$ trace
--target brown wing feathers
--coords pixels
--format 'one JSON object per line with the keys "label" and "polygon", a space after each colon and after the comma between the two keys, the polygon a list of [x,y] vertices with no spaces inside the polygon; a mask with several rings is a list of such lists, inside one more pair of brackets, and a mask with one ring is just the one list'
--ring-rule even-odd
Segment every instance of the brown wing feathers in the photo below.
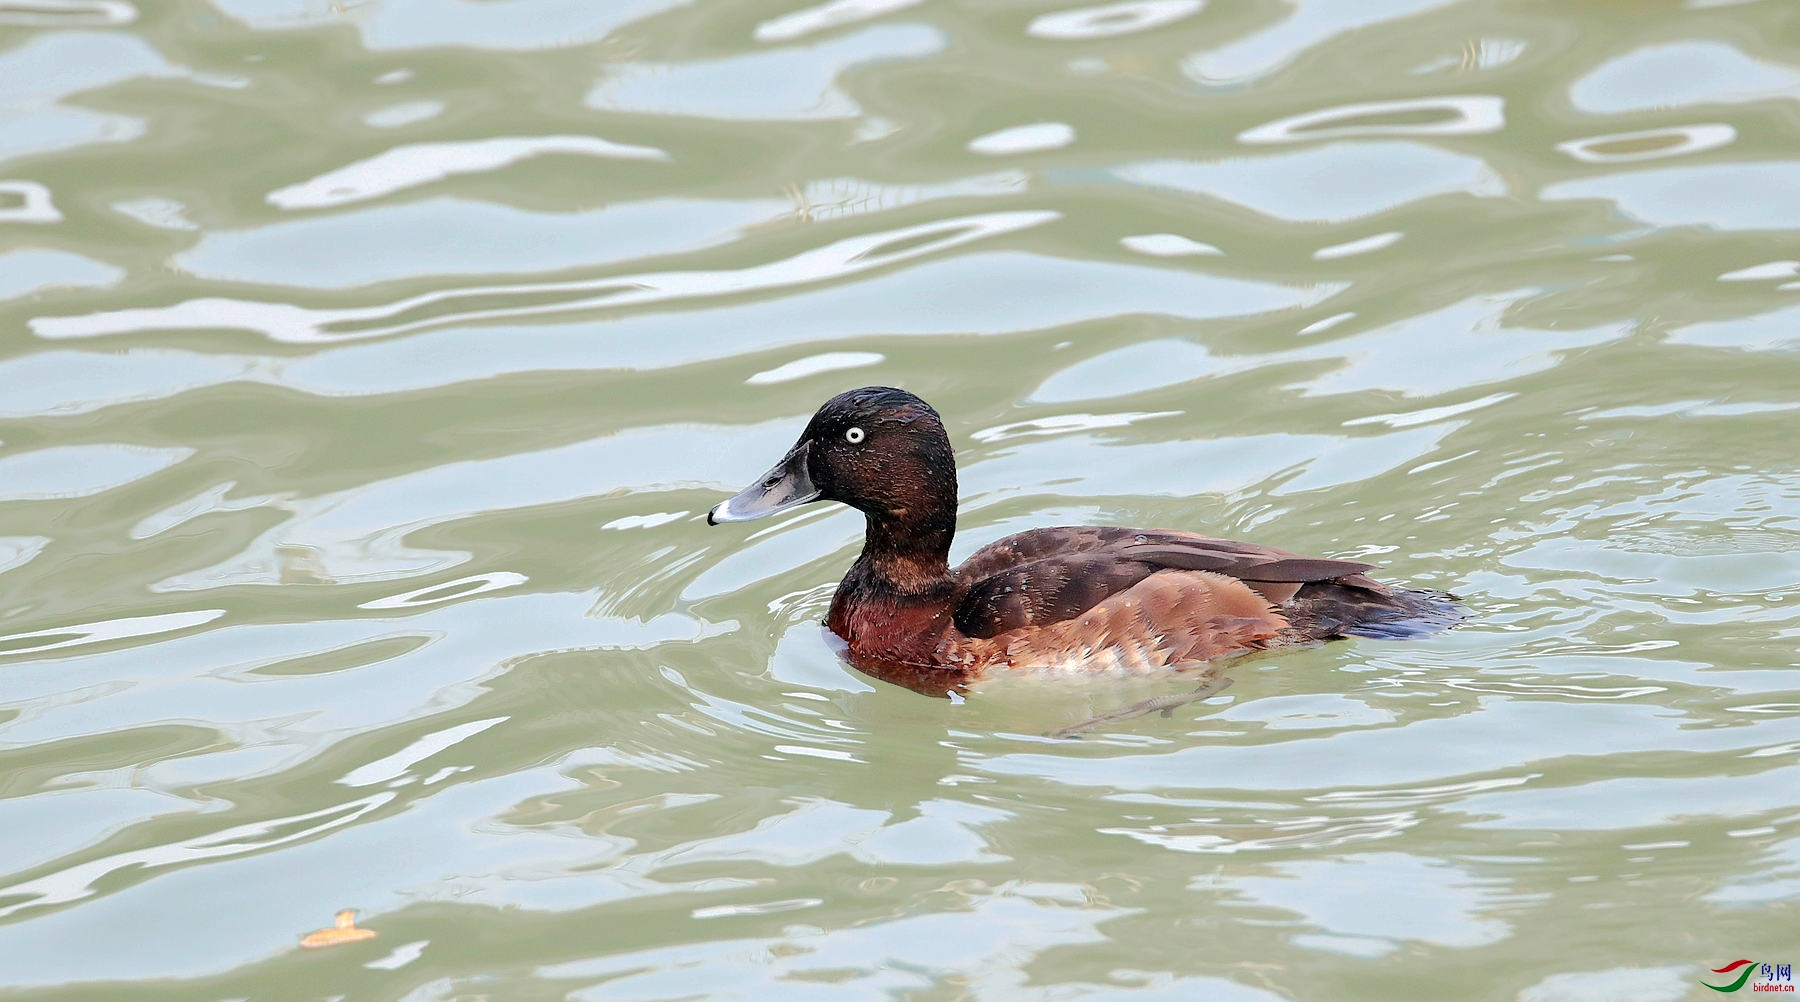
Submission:
{"label": "brown wing feathers", "polygon": [[1375,565],[1336,559],[1299,557],[1271,552],[1251,553],[1225,551],[1205,546],[1148,543],[1126,545],[1119,550],[1122,557],[1162,567],[1219,572],[1246,581],[1294,583],[1330,580],[1374,569]]}
{"label": "brown wing feathers", "polygon": [[1035,560],[991,575],[974,583],[954,614],[956,625],[966,636],[991,637],[1010,630],[1075,618],[1111,596],[1137,584],[1156,570],[1152,565],[1101,553]]}
{"label": "brown wing feathers", "polygon": [[[1005,538],[978,551],[956,571],[968,589],[954,616],[959,630],[970,637],[990,637],[1027,626],[1040,626],[1072,619],[1162,570],[1204,571],[1239,580],[1271,605],[1282,606],[1309,582],[1333,582],[1385,595],[1387,590],[1362,574],[1374,565],[1352,561],[1304,557],[1270,547],[1167,530],[1137,530],[1113,527],[1061,527],[1028,531]],[[1193,595],[1189,604],[1201,606],[1216,597]],[[1180,598],[1170,592],[1164,600]]]}

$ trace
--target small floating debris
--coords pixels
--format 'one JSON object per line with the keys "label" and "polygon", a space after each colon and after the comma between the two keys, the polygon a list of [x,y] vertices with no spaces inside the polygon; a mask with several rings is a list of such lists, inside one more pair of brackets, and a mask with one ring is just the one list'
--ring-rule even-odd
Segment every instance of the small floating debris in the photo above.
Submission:
{"label": "small floating debris", "polygon": [[302,938],[298,946],[303,949],[320,949],[373,938],[379,934],[374,930],[357,927],[355,923],[356,909],[345,909],[336,913],[334,926],[314,931]]}

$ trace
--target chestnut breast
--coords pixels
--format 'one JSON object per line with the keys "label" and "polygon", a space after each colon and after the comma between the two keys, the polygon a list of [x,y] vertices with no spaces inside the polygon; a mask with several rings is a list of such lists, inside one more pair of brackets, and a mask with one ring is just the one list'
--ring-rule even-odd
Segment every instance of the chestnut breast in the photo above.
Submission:
{"label": "chestnut breast", "polygon": [[882,651],[897,654],[928,654],[936,650],[946,631],[953,627],[952,604],[940,598],[912,599],[898,596],[861,594],[857,589],[841,587],[833,602],[827,622],[828,627],[855,650]]}

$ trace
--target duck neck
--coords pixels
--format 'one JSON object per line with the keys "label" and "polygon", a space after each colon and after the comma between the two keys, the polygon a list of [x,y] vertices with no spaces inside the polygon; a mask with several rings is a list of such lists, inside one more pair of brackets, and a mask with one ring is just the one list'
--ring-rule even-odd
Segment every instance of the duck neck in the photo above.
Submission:
{"label": "duck neck", "polygon": [[951,579],[948,556],[955,529],[954,506],[948,506],[916,514],[910,510],[866,512],[865,545],[853,571],[870,584],[899,595],[918,595],[934,593],[948,585]]}

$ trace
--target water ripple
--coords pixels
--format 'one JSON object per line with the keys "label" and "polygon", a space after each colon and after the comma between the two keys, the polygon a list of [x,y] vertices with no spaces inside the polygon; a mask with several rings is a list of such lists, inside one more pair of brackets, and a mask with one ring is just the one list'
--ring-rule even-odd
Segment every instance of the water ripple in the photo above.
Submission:
{"label": "water ripple", "polygon": [[[120,310],[88,315],[40,316],[30,321],[34,334],[49,339],[83,338],[179,328],[203,328],[254,331],[276,341],[303,343],[392,336],[457,323],[523,319],[596,308],[620,308],[773,289],[839,278],[953,248],[987,237],[1041,225],[1060,217],[1053,211],[1021,211],[955,217],[910,227],[847,238],[768,264],[734,270],[649,273],[584,281],[459,288],[407,298],[383,306],[349,309],[309,309],[288,304],[212,298],[191,300],[170,307]],[[512,306],[455,306],[460,301],[488,301],[507,298],[525,299],[554,297],[553,301]],[[427,314],[408,321],[407,314]]]}
{"label": "water ripple", "polygon": [[1499,131],[1505,126],[1503,97],[1488,95],[1460,95],[1350,104],[1308,112],[1273,121],[1241,132],[1237,139],[1246,144],[1259,145],[1351,136],[1386,135],[1420,135],[1443,136],[1476,135]]}
{"label": "water ripple", "polygon": [[292,210],[330,207],[377,198],[456,175],[489,172],[535,157],[556,154],[585,156],[606,159],[663,161],[670,158],[665,151],[651,147],[617,143],[590,136],[533,136],[525,137],[500,137],[470,141],[413,144],[390,148],[377,156],[338,168],[304,182],[270,192],[266,201],[280,208]]}
{"label": "water ripple", "polygon": [[[1800,401],[1792,98],[1779,3],[1491,7],[1454,0],[1079,0],[1023,8],[888,0],[773,0],[735,9],[670,0],[215,0],[169,12],[115,0],[0,0],[0,230],[0,519],[0,947],[10,999],[285,997],[302,963],[312,993],[360,998],[1095,997],[1384,999],[1465,968],[1464,995],[1681,998],[1698,971],[1769,941],[1769,917],[1800,881],[1799,480],[1788,430]],[[1050,523],[1158,524],[1381,564],[1382,579],[1458,592],[1473,614],[1460,629],[1414,642],[1348,641],[1232,662],[1226,693],[1062,741],[1045,735],[1193,685],[1178,678],[994,680],[959,701],[926,699],[856,674],[820,624],[865,529],[856,512],[821,505],[742,529],[707,527],[702,513],[789,448],[818,399],[862,382],[908,387],[938,406],[960,463],[958,558],[1006,534]],[[296,938],[347,906],[379,939],[299,957]]]}

